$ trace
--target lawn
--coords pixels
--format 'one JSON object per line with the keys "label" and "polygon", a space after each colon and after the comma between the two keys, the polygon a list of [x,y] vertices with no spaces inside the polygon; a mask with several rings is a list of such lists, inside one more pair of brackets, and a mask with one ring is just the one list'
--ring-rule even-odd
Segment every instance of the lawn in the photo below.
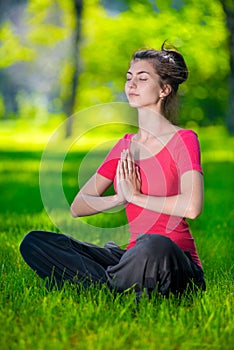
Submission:
{"label": "lawn", "polygon": [[[44,148],[52,131],[6,123],[0,123],[1,132],[0,149],[1,154],[0,173],[0,191],[1,195],[0,210],[0,342],[1,350],[12,349],[18,350],[29,349],[41,350],[84,349],[107,350],[128,349],[151,350],[220,349],[224,350],[233,349],[234,339],[233,293],[234,221],[233,195],[234,181],[234,138],[229,136],[224,127],[210,127],[197,129],[201,144],[205,186],[205,203],[202,215],[190,223],[204,269],[207,283],[207,290],[202,297],[198,295],[189,300],[184,298],[180,302],[172,297],[168,299],[156,298],[149,300],[144,296],[139,305],[135,305],[133,292],[115,298],[106,288],[98,289],[93,287],[86,291],[78,291],[75,286],[65,285],[63,289],[49,292],[45,289],[43,283],[26,265],[19,254],[19,244],[26,233],[33,229],[41,229],[59,231],[63,228],[72,228],[71,232],[77,238],[101,244],[109,238],[123,244],[127,238],[126,220],[123,211],[113,213],[99,214],[86,220],[80,220],[72,227],[66,213],[67,203],[59,209],[63,219],[59,221],[50,206],[53,201],[45,204],[45,193],[53,199],[57,193],[57,174],[53,169],[54,159],[50,159],[49,166],[43,168],[41,161]],[[96,165],[104,155],[106,150],[100,149],[95,156],[88,157],[85,145],[82,149],[76,148],[70,150],[63,163],[62,183],[65,198],[69,204],[77,189],[77,170],[90,164],[89,171],[93,171]],[[44,187],[41,198],[39,179]],[[97,142],[92,135],[90,142]],[[88,175],[83,171],[83,177]]]}

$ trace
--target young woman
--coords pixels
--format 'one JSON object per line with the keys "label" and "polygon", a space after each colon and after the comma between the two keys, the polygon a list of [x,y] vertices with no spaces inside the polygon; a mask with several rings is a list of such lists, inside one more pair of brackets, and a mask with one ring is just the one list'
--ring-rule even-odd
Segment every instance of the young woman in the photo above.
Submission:
{"label": "young woman", "polygon": [[[166,297],[171,293],[180,295],[188,288],[205,290],[205,282],[201,263],[186,218],[194,219],[201,213],[203,202],[203,179],[200,161],[200,151],[197,136],[192,130],[186,130],[173,125],[170,118],[175,115],[174,109],[178,86],[187,79],[188,71],[182,55],[174,50],[166,50],[163,45],[161,50],[139,50],[133,55],[127,75],[125,90],[130,105],[138,110],[139,128],[137,134],[127,134],[118,141],[96,172],[78,193],[71,206],[71,214],[75,217],[90,215],[110,209],[120,205],[125,205],[130,231],[130,240],[126,249],[122,249],[111,241],[102,247],[78,241],[66,235],[40,231],[32,231],[24,239],[20,248],[22,255],[29,266],[35,270],[41,278],[50,277],[57,285],[68,279],[87,287],[92,283],[104,283],[119,293],[132,287],[140,295],[144,290],[149,294],[154,290]],[[116,194],[109,196],[102,196],[113,182]]]}

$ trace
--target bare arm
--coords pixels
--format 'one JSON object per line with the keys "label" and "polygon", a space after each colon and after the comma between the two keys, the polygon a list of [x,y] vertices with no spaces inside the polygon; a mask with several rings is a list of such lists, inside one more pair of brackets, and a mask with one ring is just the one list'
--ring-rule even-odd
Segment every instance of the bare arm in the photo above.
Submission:
{"label": "bare arm", "polygon": [[203,204],[203,178],[202,174],[194,170],[189,171],[183,174],[181,178],[181,193],[173,196],[163,197],[145,195],[140,192],[140,188],[136,181],[139,175],[130,154],[128,152],[125,154],[123,153],[117,170],[119,174],[117,178],[118,180],[118,186],[120,187],[122,194],[128,202],[153,211],[169,215],[171,215],[193,219],[197,217],[201,212]]}
{"label": "bare arm", "polygon": [[109,188],[112,183],[112,181],[108,179],[97,173],[96,172],[84,186],[83,186],[74,199],[74,200],[70,207],[71,213],[73,217],[86,216],[90,215],[110,209],[127,202],[119,195],[106,196],[102,197],[102,194]]}

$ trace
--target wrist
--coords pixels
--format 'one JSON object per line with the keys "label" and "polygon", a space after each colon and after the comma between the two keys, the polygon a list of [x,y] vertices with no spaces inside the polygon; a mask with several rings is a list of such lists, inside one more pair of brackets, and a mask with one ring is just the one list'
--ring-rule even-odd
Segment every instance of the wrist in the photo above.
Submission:
{"label": "wrist", "polygon": [[126,199],[122,197],[117,194],[116,194],[112,197],[114,197],[114,201],[116,204],[116,206],[121,205],[123,205],[127,203]]}
{"label": "wrist", "polygon": [[135,204],[137,205],[139,202],[140,196],[141,198],[141,193],[134,193],[131,197],[130,203]]}

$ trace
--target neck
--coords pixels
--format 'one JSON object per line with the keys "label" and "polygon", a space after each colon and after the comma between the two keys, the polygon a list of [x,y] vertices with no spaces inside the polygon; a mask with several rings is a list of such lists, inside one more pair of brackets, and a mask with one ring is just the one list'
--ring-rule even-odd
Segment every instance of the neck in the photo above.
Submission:
{"label": "neck", "polygon": [[152,137],[157,137],[165,133],[170,131],[174,126],[161,114],[157,111],[152,109],[146,108],[139,108],[138,111],[138,123],[139,127],[138,134],[140,138],[144,139],[154,136]]}

